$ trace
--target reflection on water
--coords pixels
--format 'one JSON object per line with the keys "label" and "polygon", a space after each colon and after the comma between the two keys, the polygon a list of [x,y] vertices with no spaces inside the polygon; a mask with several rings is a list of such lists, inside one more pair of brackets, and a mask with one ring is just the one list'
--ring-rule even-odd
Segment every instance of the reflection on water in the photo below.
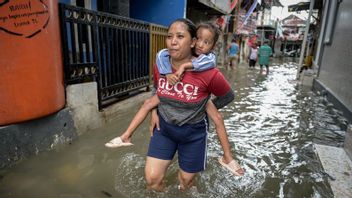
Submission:
{"label": "reflection on water", "polygon": [[122,115],[120,119],[103,128],[82,136],[70,146],[36,156],[10,169],[1,171],[0,184],[0,197],[67,197],[186,197],[318,197],[333,197],[332,193],[328,184],[328,178],[321,172],[322,168],[313,151],[312,144],[317,143],[338,146],[342,146],[347,122],[337,110],[321,96],[314,95],[310,90],[300,89],[294,80],[296,73],[296,69],[293,63],[274,64],[268,75],[258,69],[250,70],[243,66],[233,71],[224,71],[236,92],[236,100],[222,110],[231,145],[235,156],[246,170],[245,177],[234,177],[217,163],[217,158],[223,153],[212,125],[210,129],[208,149],[208,163],[207,170],[199,175],[193,188],[189,192],[182,193],[177,190],[177,160],[170,166],[166,179],[167,190],[162,193],[147,192],[145,188],[144,173],[145,158],[149,137],[146,121],[138,130],[133,140],[136,146],[116,149],[108,149],[103,147],[104,143],[125,128],[137,109],[132,110],[128,115]]}

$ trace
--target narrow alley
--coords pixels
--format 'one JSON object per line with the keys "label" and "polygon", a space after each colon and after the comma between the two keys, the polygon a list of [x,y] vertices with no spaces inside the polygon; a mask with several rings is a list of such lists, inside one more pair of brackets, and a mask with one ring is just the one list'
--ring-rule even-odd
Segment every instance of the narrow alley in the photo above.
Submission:
{"label": "narrow alley", "polygon": [[248,69],[247,65],[241,64],[233,70],[227,70],[220,68],[225,75],[235,91],[235,100],[221,111],[224,117],[226,127],[231,145],[236,158],[246,171],[244,177],[235,177],[222,167],[218,162],[217,158],[223,153],[212,124],[208,137],[208,154],[207,169],[197,177],[195,185],[189,192],[181,193],[177,188],[177,163],[173,162],[166,178],[166,192],[162,193],[147,192],[145,188],[144,171],[145,158],[149,140],[148,119],[138,129],[133,139],[134,146],[111,149],[104,147],[104,143],[124,131],[140,105],[137,105],[126,114],[120,115],[118,119],[103,127],[82,135],[68,146],[45,152],[11,168],[0,170],[0,197],[58,197],[62,198],[115,197],[267,197],[333,197],[328,180],[332,179],[330,175],[324,172],[319,160],[313,150],[313,142],[325,145],[342,146],[348,121],[324,97],[313,93],[310,88],[299,85],[295,79],[297,71],[297,59],[290,58],[274,59],[268,74],[264,71],[260,71],[257,64],[256,69]]}

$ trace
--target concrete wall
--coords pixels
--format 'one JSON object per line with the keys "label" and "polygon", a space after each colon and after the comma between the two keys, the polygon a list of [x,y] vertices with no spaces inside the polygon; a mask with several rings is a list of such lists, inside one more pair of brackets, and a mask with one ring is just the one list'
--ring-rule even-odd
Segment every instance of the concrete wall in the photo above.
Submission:
{"label": "concrete wall", "polygon": [[43,151],[54,149],[58,146],[68,144],[75,140],[78,136],[94,129],[102,127],[106,124],[114,120],[120,115],[126,113],[131,108],[137,105],[141,105],[145,99],[151,95],[150,92],[140,92],[134,96],[103,109],[99,112],[98,105],[97,86],[96,82],[85,83],[66,86],[66,108],[56,113],[46,117],[21,123],[0,127],[0,169],[9,167]]}
{"label": "concrete wall", "polygon": [[[352,43],[352,37],[349,32],[352,32],[352,25],[351,21],[352,15],[352,1],[342,1],[338,7],[335,23],[333,29],[331,44],[322,44],[322,58],[320,62],[319,74],[317,79],[316,79],[318,83],[323,87],[345,107],[347,111],[352,112]],[[327,19],[331,17],[327,12],[322,14],[328,14]],[[323,33],[323,30],[319,31]],[[348,118],[351,115],[347,115]]]}
{"label": "concrete wall", "polygon": [[99,111],[98,107],[98,103],[97,82],[90,82],[88,83],[83,83],[79,84],[71,85],[66,88],[67,105],[70,110],[72,118],[74,121],[74,125],[76,129],[78,134],[82,134],[86,132],[103,126],[109,122],[114,120],[118,115],[126,111],[130,108],[140,104],[148,97],[151,96],[151,92],[138,91],[137,89],[136,95],[127,99],[118,102],[103,109]]}
{"label": "concrete wall", "polygon": [[0,169],[11,166],[22,160],[40,152],[52,149],[59,145],[65,144],[69,143],[77,137],[77,132],[76,130],[68,108],[46,117],[21,123],[0,127]]}
{"label": "concrete wall", "polygon": [[88,83],[84,83],[71,85],[67,86],[66,91],[66,97],[67,107],[71,110],[71,114],[76,129],[79,134],[83,134],[86,131],[101,127],[104,122],[100,115],[98,107],[97,86],[96,82],[90,82]]}

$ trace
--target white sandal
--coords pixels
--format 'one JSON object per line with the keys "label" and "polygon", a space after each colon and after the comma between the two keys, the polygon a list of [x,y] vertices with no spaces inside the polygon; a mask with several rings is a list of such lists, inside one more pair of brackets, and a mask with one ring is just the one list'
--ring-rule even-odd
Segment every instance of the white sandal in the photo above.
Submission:
{"label": "white sandal", "polygon": [[113,139],[106,143],[105,146],[111,148],[115,148],[125,146],[132,146],[133,144],[129,142],[123,142],[121,138],[119,137],[117,137]]}
{"label": "white sandal", "polygon": [[237,176],[243,176],[245,171],[244,170],[236,160],[232,160],[231,162],[227,164],[223,161],[223,157],[219,157],[218,159],[219,163],[227,169],[232,173]]}

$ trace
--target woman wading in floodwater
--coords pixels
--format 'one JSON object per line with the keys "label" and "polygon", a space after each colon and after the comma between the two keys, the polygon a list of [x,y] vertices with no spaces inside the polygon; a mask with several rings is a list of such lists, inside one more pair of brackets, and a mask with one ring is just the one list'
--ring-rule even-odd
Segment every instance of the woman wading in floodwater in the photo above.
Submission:
{"label": "woman wading in floodwater", "polygon": [[[180,169],[178,175],[180,189],[183,190],[190,187],[194,178],[198,172],[205,170],[206,162],[206,152],[208,121],[205,110],[210,94],[218,97],[213,101],[216,107],[221,107],[233,100],[234,94],[230,86],[218,69],[216,68],[200,72],[186,71],[181,81],[173,85],[169,84],[164,76],[161,76],[156,68],[154,68],[154,86],[157,94],[160,100],[157,110],[153,110],[152,115],[152,122],[156,123],[159,122],[160,130],[155,128],[150,141],[146,162],[145,175],[148,189],[151,189],[159,191],[163,190],[163,180],[167,170],[177,150],[178,153],[178,161]],[[169,26],[166,42],[170,57],[170,62],[175,71],[181,65],[192,60],[192,49],[195,45],[196,29],[195,25],[190,21],[186,19],[178,19]]]}

